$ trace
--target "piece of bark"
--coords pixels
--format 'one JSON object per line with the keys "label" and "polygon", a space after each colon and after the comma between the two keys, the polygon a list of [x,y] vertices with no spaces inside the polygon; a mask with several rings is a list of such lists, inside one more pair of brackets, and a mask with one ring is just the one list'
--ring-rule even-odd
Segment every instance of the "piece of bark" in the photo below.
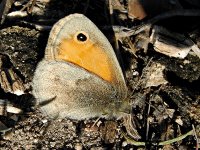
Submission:
{"label": "piece of bark", "polygon": [[192,40],[186,37],[185,36],[185,35],[170,31],[162,27],[158,26],[154,26],[150,39],[150,41],[153,45],[154,46],[154,50],[158,52],[166,55],[170,57],[173,57],[182,59],[186,57],[190,51],[192,49],[199,58],[200,58],[200,51],[198,47],[196,46]]}
{"label": "piece of bark", "polygon": [[14,20],[23,18],[28,16],[28,13],[25,11],[14,11],[10,13],[7,15],[8,20],[9,19],[10,20]]}
{"label": "piece of bark", "polygon": [[0,55],[0,83],[1,87],[6,93],[9,92],[17,95],[21,95],[24,94],[25,88],[24,84],[20,77],[17,75],[12,67],[13,66],[6,66],[8,62],[8,61],[4,55]]}
{"label": "piece of bark", "polygon": [[9,113],[18,114],[22,112],[22,110],[16,107],[7,100],[0,99],[0,116],[6,116],[8,112]]}

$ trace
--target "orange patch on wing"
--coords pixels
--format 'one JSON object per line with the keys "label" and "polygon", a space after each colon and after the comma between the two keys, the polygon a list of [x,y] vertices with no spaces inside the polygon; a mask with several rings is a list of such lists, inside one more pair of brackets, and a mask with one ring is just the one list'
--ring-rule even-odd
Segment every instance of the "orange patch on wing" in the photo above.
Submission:
{"label": "orange patch on wing", "polygon": [[55,57],[58,59],[60,59],[66,61],[71,62],[99,76],[105,80],[110,81],[112,81],[112,71],[113,71],[107,55],[102,49],[98,47],[89,40],[83,43],[80,42],[80,43],[76,41],[73,39],[68,40],[64,39],[65,40],[62,40],[58,48],[58,56]]}

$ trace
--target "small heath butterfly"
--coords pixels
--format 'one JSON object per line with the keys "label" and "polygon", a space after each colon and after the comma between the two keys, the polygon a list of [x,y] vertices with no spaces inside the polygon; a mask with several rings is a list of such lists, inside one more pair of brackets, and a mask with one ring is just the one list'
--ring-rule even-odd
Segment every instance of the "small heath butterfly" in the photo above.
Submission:
{"label": "small heath butterfly", "polygon": [[41,107],[41,110],[51,118],[65,118],[65,117],[79,120],[97,117],[103,117],[108,118],[115,117],[119,117],[126,111],[128,104],[127,99],[127,89],[122,71],[119,64],[113,49],[110,43],[100,30],[95,25],[95,24],[82,14],[72,14],[58,21],[51,30],[46,49],[44,58],[38,65],[36,69],[32,83],[33,90],[33,94]]}

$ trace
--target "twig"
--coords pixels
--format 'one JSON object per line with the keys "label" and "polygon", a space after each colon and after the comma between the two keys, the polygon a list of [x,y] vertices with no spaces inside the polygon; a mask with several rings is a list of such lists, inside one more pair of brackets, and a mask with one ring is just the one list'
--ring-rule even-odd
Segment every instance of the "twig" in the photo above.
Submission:
{"label": "twig", "polygon": [[182,140],[188,136],[191,135],[193,135],[193,130],[190,131],[185,134],[173,139],[161,142],[160,141],[158,145],[162,146],[163,145],[168,145],[178,141]]}
{"label": "twig", "polygon": [[109,4],[109,9],[110,17],[111,25],[115,24],[114,23],[113,15],[113,11],[112,0],[108,0]]}
{"label": "twig", "polygon": [[134,27],[130,28],[133,30],[128,33],[129,36],[138,34],[139,33],[142,31],[143,31],[147,28],[153,24],[154,24],[159,21],[174,17],[183,16],[191,16],[195,17],[196,16],[200,16],[200,10],[190,9],[183,9],[179,10],[174,10],[168,11],[159,15],[158,15],[153,18],[149,20],[145,23],[141,25]]}
{"label": "twig", "polygon": [[137,26],[134,26],[131,28],[124,27],[120,26],[121,27],[117,26],[112,27],[117,34],[118,32],[119,38],[127,37],[138,34],[139,33],[147,29],[157,22],[163,20],[174,17],[183,16],[187,17],[191,16],[196,17],[200,16],[200,10],[190,9],[182,9],[180,10],[176,10],[168,11],[159,15],[155,16],[154,18],[150,19],[142,24]]}
{"label": "twig", "polygon": [[49,26],[41,25],[29,22],[24,21],[20,21],[20,23],[31,27],[32,28],[33,28],[39,31],[50,31],[52,27],[53,26]]}
{"label": "twig", "polygon": [[35,6],[36,2],[36,0],[32,0],[31,6],[29,7],[27,7],[27,11],[30,15],[32,11],[34,6]]}
{"label": "twig", "polygon": [[196,138],[196,150],[200,149],[199,148],[199,140],[197,135],[195,129],[194,125],[192,125],[194,137]]}
{"label": "twig", "polygon": [[101,118],[99,116],[95,121],[91,127],[91,128],[94,127]]}
{"label": "twig", "polygon": [[[193,135],[193,130],[190,131],[185,134],[173,139],[161,142],[158,143],[159,146],[167,145],[171,144],[175,142],[177,142],[184,139],[185,138],[190,135]],[[122,134],[129,144],[131,144],[137,146],[144,146],[147,144],[144,142],[139,142],[134,140],[130,138],[129,138],[123,131]]]}
{"label": "twig", "polygon": [[36,1],[37,0],[29,0],[29,2],[19,11],[24,11],[27,7],[27,12],[30,14],[32,12],[34,5],[35,7]]}
{"label": "twig", "polygon": [[147,116],[147,120],[146,133],[146,141],[148,139],[149,131],[149,117],[148,117],[150,112],[151,106],[149,105],[151,105],[149,101]]}
{"label": "twig", "polygon": [[136,146],[145,146],[145,142],[139,142],[134,140],[130,138],[122,131],[122,134],[123,136],[127,141],[129,143]]}

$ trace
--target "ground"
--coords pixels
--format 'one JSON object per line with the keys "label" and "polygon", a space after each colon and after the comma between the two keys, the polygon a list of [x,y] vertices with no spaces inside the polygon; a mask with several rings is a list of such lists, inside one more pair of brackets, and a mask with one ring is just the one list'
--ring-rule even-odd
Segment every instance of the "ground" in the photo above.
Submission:
{"label": "ground", "polygon": [[[135,30],[134,26],[138,26],[147,22],[157,15],[156,13],[149,14],[142,20],[134,19],[130,18],[131,11],[124,12],[129,6],[127,1],[114,0],[109,6],[109,1],[79,0],[59,1],[51,0],[37,1],[32,10],[23,17],[19,15],[5,15],[21,9],[26,5],[28,1],[23,2],[19,0],[14,3],[7,11],[0,15],[6,18],[2,23],[0,27],[0,39],[1,77],[0,102],[1,106],[11,105],[24,111],[19,114],[6,112],[5,108],[0,110],[0,130],[1,134],[0,145],[1,149],[131,149],[145,149],[144,145],[135,146],[137,141],[145,142],[147,149],[198,149],[198,140],[200,136],[200,60],[197,53],[190,50],[184,58],[180,58],[171,56],[156,50],[156,42],[149,40],[155,25],[163,27],[171,32],[175,32],[174,36],[176,41],[178,40],[182,41],[183,36],[194,42],[193,44],[200,47],[200,42],[199,17],[184,17],[170,18],[168,17],[161,21],[159,20],[149,25],[150,28],[136,34],[128,35],[127,29]],[[80,13],[84,14],[92,20],[102,31],[106,35],[116,51],[121,67],[122,67],[129,91],[129,97],[131,101],[132,110],[131,114],[120,120],[114,119],[110,120],[96,118],[89,120],[78,121],[69,119],[51,120],[41,113],[31,93],[31,82],[37,64],[43,57],[50,29],[55,22],[67,15],[73,13]],[[164,36],[158,36],[166,43],[172,37],[164,35],[165,31],[161,30]],[[193,8],[193,4],[187,5],[187,0],[176,7],[186,7]],[[167,144],[161,145],[160,142],[169,140],[172,139],[176,140],[171,144]],[[175,139],[180,136],[184,136],[188,131],[192,131],[192,134],[182,139]],[[17,88],[25,92],[21,96],[17,93]],[[180,48],[183,51],[192,45],[185,45]],[[114,31],[111,30],[111,25],[117,25]],[[23,11],[28,12],[27,7]],[[126,27],[123,31],[120,27]],[[170,44],[162,44],[166,47]],[[179,44],[175,44],[175,48]],[[2,6],[4,1],[0,5]]]}

